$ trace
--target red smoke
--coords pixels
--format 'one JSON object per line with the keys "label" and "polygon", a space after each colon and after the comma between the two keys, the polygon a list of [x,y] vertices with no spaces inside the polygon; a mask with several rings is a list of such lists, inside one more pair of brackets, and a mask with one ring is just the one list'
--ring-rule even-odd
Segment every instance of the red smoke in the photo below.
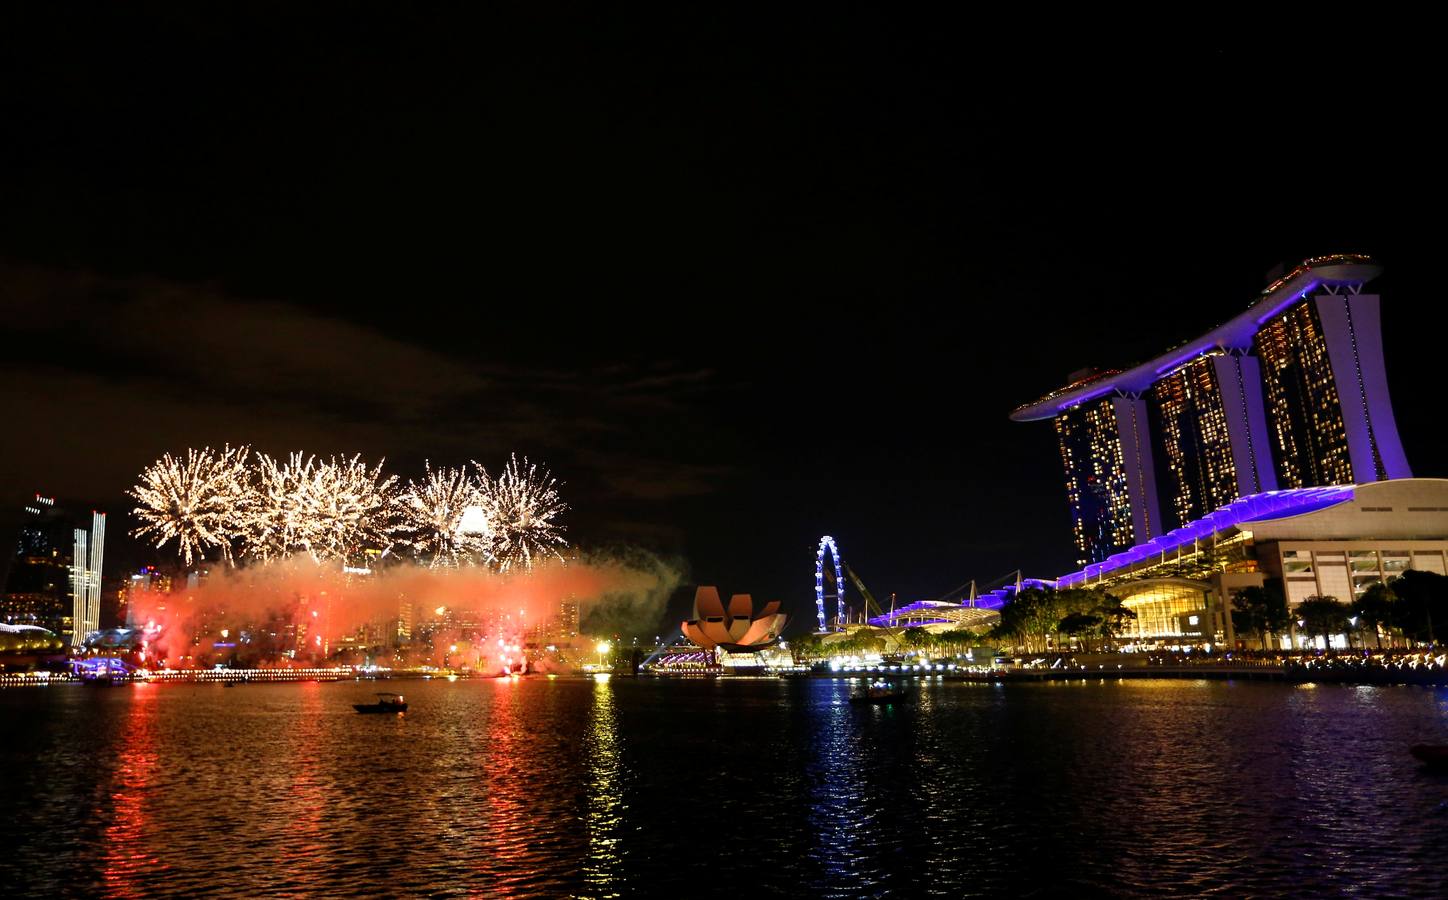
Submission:
{"label": "red smoke", "polygon": [[[131,622],[143,631],[143,665],[179,667],[206,666],[231,660],[254,665],[309,665],[332,656],[343,639],[365,632],[367,644],[392,644],[399,619],[409,620],[415,641],[404,647],[401,665],[433,664],[516,671],[522,662],[522,642],[529,629],[556,617],[564,600],[579,603],[582,616],[605,596],[644,617],[651,611],[656,620],[679,576],[664,563],[634,555],[626,561],[603,559],[549,563],[529,571],[501,575],[481,568],[431,569],[405,563],[366,575],[348,574],[300,559],[230,570],[212,569],[209,577],[194,589],[139,595],[131,599]],[[432,641],[418,646],[415,636],[429,632]]]}

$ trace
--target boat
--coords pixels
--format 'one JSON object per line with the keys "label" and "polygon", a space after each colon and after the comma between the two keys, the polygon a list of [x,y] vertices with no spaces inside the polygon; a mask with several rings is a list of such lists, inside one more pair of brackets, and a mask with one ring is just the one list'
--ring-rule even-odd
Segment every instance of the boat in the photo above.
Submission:
{"label": "boat", "polygon": [[1435,769],[1448,770],[1448,745],[1418,744],[1410,747],[1410,753],[1427,767]]}
{"label": "boat", "polygon": [[403,713],[407,710],[408,706],[401,694],[379,692],[375,695],[379,698],[376,703],[368,704],[353,704],[354,708],[358,713],[369,714]]}
{"label": "boat", "polygon": [[878,680],[867,683],[863,691],[852,694],[849,699],[852,704],[884,704],[905,701],[909,696],[909,692],[904,687],[885,680]]}

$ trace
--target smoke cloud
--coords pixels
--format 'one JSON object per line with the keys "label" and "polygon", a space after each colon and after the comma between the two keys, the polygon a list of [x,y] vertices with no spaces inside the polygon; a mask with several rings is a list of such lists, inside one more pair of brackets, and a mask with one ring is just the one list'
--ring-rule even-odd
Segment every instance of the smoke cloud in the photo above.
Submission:
{"label": "smoke cloud", "polygon": [[350,574],[300,558],[234,569],[213,568],[209,577],[192,589],[139,595],[132,600],[131,620],[146,632],[149,661],[175,665],[190,660],[202,665],[242,651],[263,657],[292,651],[296,659],[320,657],[358,633],[387,634],[403,621],[414,634],[431,633],[430,661],[439,661],[442,645],[486,645],[516,654],[518,644],[535,628],[555,620],[565,602],[578,604],[580,629],[584,634],[631,635],[654,633],[669,597],[682,580],[682,565],[630,548],[546,563],[527,571],[497,573],[481,567],[431,568],[407,562],[380,568],[370,574]]}

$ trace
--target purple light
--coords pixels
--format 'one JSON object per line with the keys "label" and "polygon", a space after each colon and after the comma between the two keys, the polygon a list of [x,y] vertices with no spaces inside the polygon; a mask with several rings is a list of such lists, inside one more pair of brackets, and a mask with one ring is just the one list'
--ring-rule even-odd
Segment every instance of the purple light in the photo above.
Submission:
{"label": "purple light", "polygon": [[1306,297],[1318,284],[1318,280],[1312,280],[1306,287],[1275,306],[1265,314],[1255,320],[1257,325],[1262,325],[1283,311]]}
{"label": "purple light", "polygon": [[1058,579],[1058,585],[1082,583],[1161,555],[1170,554],[1226,530],[1251,522],[1297,516],[1334,506],[1354,498],[1353,485],[1341,485],[1265,492],[1240,498],[1200,519],[1188,523],[1182,527],[1092,564]]}
{"label": "purple light", "polygon": [[1209,344],[1194,349],[1154,370],[1157,375],[1161,375],[1181,364],[1189,361],[1210,349],[1213,345]]}
{"label": "purple light", "polygon": [[1110,383],[1094,391],[1087,393],[1076,398],[1058,405],[1057,409],[1061,412],[1081,404],[1101,397],[1110,394],[1116,390],[1115,383]]}

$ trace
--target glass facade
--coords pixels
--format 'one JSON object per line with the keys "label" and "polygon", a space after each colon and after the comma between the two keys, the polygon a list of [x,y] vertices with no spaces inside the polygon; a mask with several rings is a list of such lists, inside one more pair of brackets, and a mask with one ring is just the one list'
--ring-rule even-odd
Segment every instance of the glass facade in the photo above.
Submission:
{"label": "glass facade", "polygon": [[1205,629],[1201,622],[1193,623],[1189,620],[1193,613],[1205,616],[1207,604],[1206,584],[1194,585],[1177,582],[1143,584],[1128,592],[1118,592],[1124,606],[1136,613],[1137,619],[1128,623],[1125,635],[1137,640],[1182,637],[1189,633],[1199,633],[1192,626]]}
{"label": "glass facade", "polygon": [[1066,483],[1080,565],[1101,561],[1112,554],[1130,547],[1134,544],[1131,504],[1119,426],[1110,398],[1079,405],[1063,412],[1054,419],[1066,475]]}
{"label": "glass facade", "polygon": [[1227,504],[1239,497],[1237,477],[1220,386],[1211,357],[1202,357],[1156,382],[1151,391],[1151,408],[1154,421],[1153,432],[1159,443],[1153,454],[1161,468],[1157,481],[1167,492],[1164,504],[1172,517],[1168,528],[1178,528]]}
{"label": "glass facade", "polygon": [[1385,541],[1380,547],[1348,546],[1327,544],[1307,545],[1281,549],[1281,564],[1289,601],[1296,604],[1310,597],[1326,596],[1346,601],[1362,596],[1374,583],[1391,581],[1409,568],[1443,574],[1445,569],[1443,552],[1436,549],[1426,549],[1421,546],[1406,549]]}
{"label": "glass facade", "polygon": [[1280,489],[1355,483],[1345,425],[1321,322],[1313,302],[1302,302],[1266,324],[1254,338],[1254,349],[1261,363],[1268,418]]}

